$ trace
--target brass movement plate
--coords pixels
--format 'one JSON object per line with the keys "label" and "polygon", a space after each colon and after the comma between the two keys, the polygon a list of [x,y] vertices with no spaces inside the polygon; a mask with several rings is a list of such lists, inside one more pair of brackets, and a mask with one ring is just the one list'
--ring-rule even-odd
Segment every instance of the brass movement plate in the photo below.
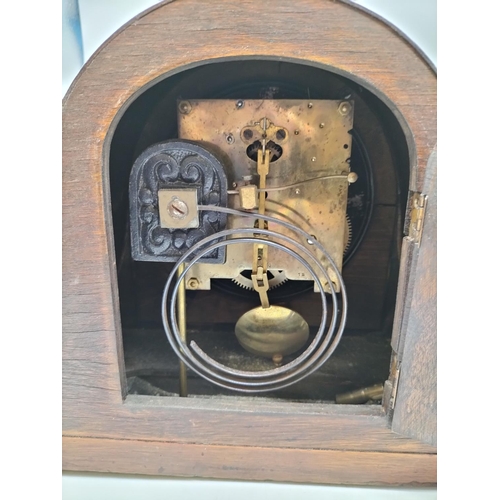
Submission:
{"label": "brass movement plate", "polygon": [[[272,188],[292,185],[311,179],[348,173],[352,144],[350,132],[353,126],[353,102],[336,100],[260,100],[191,100],[178,102],[179,138],[204,142],[216,147],[229,160],[227,173],[229,189],[235,189],[249,181],[258,185],[256,162],[247,156],[247,148],[263,138],[263,120],[267,119],[266,127],[267,141],[272,141],[282,149],[282,155],[271,163],[265,186],[271,189],[266,200],[266,214],[293,223],[316,237],[326,249],[341,270],[345,242],[346,212],[348,183],[345,178],[333,178],[310,182],[279,191],[272,191]],[[210,289],[210,278],[235,278],[241,271],[252,268],[253,245],[234,245],[228,247],[226,263],[194,265],[186,279],[197,278],[199,289]],[[269,248],[268,271],[283,271],[289,280],[312,280],[310,274],[292,257],[274,248]],[[253,219],[228,216],[228,228],[253,227]],[[268,228],[297,239],[296,235],[278,225],[270,224]],[[232,208],[241,209],[239,195],[230,195],[228,205]]]}

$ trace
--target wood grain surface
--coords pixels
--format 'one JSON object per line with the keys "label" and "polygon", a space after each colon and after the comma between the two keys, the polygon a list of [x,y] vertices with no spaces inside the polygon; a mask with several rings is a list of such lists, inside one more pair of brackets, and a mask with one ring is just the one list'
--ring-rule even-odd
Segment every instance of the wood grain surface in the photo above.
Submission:
{"label": "wood grain surface", "polygon": [[[177,0],[160,4],[137,18],[107,41],[85,66],[65,96],[63,118],[63,430],[64,438],[63,467],[68,470],[87,470],[210,477],[352,484],[426,484],[435,482],[435,448],[421,442],[421,431],[415,440],[392,432],[388,420],[382,413],[372,414],[361,407],[350,410],[334,408],[316,409],[308,404],[283,407],[269,403],[244,407],[216,400],[179,402],[175,397],[149,401],[125,397],[123,358],[109,192],[108,153],[113,130],[134,95],[174,72],[210,61],[251,58],[275,58],[324,67],[348,77],[369,88],[399,116],[409,144],[411,173],[410,189],[421,190],[429,156],[436,141],[435,73],[417,51],[389,26],[347,3],[327,0],[302,0],[274,3],[272,28],[262,21],[262,13],[268,11],[269,3],[262,0],[228,1]],[[411,434],[413,426],[402,411],[402,433]],[[417,346],[425,341],[416,330],[414,340]]]}
{"label": "wood grain surface", "polygon": [[437,287],[437,250],[436,246],[437,224],[437,152],[435,151],[429,160],[424,187],[424,192],[428,195],[427,206],[424,221],[425,232],[417,252],[411,300],[404,337],[404,342],[399,341],[398,354],[401,363],[396,404],[394,411],[392,427],[394,431],[433,445],[437,444],[437,341],[436,334],[437,326],[436,309]]}
{"label": "wood grain surface", "polygon": [[63,441],[63,453],[67,467],[74,471],[88,471],[143,474],[226,479],[242,479],[264,481],[287,481],[301,483],[317,483],[354,485],[362,483],[366,485],[389,485],[421,486],[436,484],[436,455],[340,451],[302,450],[271,448],[189,445],[161,442],[125,441],[121,440],[65,437]]}

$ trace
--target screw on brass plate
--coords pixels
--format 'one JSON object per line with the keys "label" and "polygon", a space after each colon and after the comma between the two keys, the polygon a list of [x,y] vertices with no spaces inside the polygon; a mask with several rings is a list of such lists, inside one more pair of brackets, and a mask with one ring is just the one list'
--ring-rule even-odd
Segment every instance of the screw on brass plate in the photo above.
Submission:
{"label": "screw on brass plate", "polygon": [[237,110],[238,109],[240,109],[244,107],[244,101],[242,100],[238,100],[236,103]]}
{"label": "screw on brass plate", "polygon": [[320,128],[324,128],[325,124],[324,123],[320,123],[319,126]]}
{"label": "screw on brass plate", "polygon": [[190,278],[188,281],[188,288],[193,289],[198,289],[199,285],[199,282],[197,278]]}
{"label": "screw on brass plate", "polygon": [[308,107],[309,109],[313,107],[313,105],[310,101],[308,104]]}
{"label": "screw on brass plate", "polygon": [[167,206],[168,213],[172,218],[177,219],[183,219],[188,215],[189,211],[188,207],[186,203],[180,199],[174,196]]}
{"label": "screw on brass plate", "polygon": [[300,189],[298,188],[295,189],[295,194],[298,195],[300,194]]}
{"label": "screw on brass plate", "polygon": [[234,138],[232,134],[229,134],[226,138],[226,140],[228,144],[232,144],[234,142]]}
{"label": "screw on brass plate", "polygon": [[344,116],[348,114],[351,108],[351,106],[349,102],[341,102],[338,109],[340,114]]}
{"label": "screw on brass plate", "polygon": [[300,131],[298,129],[294,131],[295,136],[296,135],[299,135]]}
{"label": "screw on brass plate", "polygon": [[179,104],[179,109],[180,113],[184,114],[188,114],[190,113],[192,108],[190,102],[188,101],[181,101]]}
{"label": "screw on brass plate", "polygon": [[316,157],[312,157],[311,160],[313,162],[317,161],[316,160]]}

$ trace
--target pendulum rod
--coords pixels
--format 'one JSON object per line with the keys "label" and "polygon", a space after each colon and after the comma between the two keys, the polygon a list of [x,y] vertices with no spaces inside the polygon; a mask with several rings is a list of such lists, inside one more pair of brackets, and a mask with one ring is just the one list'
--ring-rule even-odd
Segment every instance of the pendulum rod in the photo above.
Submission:
{"label": "pendulum rod", "polygon": [[[251,278],[255,291],[257,291],[261,302],[262,308],[266,309],[270,307],[267,291],[269,290],[269,286],[267,272],[267,264],[268,246],[260,243],[254,245],[252,272]],[[259,202],[258,204],[259,214],[265,215],[265,197],[266,177],[269,173],[270,155],[270,150],[265,148],[265,138],[262,149],[258,149],[257,167],[257,171],[259,175]],[[265,221],[259,218],[258,223],[258,229],[265,229]]]}

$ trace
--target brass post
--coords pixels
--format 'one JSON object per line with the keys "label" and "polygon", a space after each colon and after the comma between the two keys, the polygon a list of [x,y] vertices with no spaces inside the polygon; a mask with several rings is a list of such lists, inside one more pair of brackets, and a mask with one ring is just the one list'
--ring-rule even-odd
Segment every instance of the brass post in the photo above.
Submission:
{"label": "brass post", "polygon": [[382,399],[383,395],[384,388],[384,384],[379,384],[372,386],[363,388],[346,393],[336,395],[336,404],[361,404],[371,400],[377,400]]}

